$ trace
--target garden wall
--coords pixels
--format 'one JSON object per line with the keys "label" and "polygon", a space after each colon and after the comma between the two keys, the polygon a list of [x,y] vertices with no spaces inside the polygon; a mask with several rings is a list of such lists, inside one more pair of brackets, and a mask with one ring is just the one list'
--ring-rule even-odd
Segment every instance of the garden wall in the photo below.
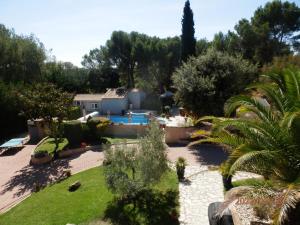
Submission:
{"label": "garden wall", "polygon": [[190,138],[191,133],[195,131],[197,129],[194,127],[167,127],[169,126],[165,127],[165,142],[168,144],[172,144],[179,143],[185,141]]}
{"label": "garden wall", "polygon": [[146,125],[128,125],[118,124],[114,124],[108,126],[103,133],[103,136],[115,137],[120,138],[136,138],[145,135],[147,127]]}

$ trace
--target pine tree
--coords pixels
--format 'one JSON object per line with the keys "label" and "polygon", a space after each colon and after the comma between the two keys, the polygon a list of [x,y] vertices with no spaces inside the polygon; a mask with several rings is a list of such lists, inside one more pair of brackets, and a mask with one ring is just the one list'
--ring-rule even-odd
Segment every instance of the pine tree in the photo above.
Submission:
{"label": "pine tree", "polygon": [[193,13],[190,7],[190,3],[189,0],[185,2],[184,10],[183,11],[182,26],[181,45],[181,60],[185,62],[186,60],[187,62],[188,57],[191,56],[195,55],[196,47],[196,41],[194,36],[195,32],[194,26]]}

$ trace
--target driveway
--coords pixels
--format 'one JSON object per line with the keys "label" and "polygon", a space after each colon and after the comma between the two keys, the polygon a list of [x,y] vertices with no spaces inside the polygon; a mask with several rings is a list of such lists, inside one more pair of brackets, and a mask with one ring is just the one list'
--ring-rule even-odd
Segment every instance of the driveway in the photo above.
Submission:
{"label": "driveway", "polygon": [[28,196],[33,190],[35,182],[44,185],[45,185],[60,176],[61,172],[66,169],[70,169],[73,174],[102,164],[104,156],[103,152],[93,151],[88,151],[79,155],[64,159],[56,160],[48,164],[37,166],[33,166],[29,165],[30,157],[31,153],[35,147],[35,145],[26,145],[21,151],[8,155],[0,155],[0,213],[4,212]]}

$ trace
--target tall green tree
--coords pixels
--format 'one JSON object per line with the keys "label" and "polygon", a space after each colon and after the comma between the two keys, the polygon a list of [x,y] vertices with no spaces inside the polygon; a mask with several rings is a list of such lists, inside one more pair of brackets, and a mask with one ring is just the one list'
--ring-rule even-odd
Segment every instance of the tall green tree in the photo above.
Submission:
{"label": "tall green tree", "polygon": [[300,37],[298,33],[300,30],[300,8],[294,3],[286,1],[274,1],[266,3],[263,7],[260,7],[255,11],[253,16],[250,21],[242,18],[235,27],[235,29],[240,39],[240,43],[244,56],[249,59],[253,59],[255,62],[259,62],[261,65],[268,62],[271,62],[274,56],[279,56],[288,54],[300,45],[299,44]]}
{"label": "tall green tree", "polygon": [[28,83],[31,83],[35,81],[40,81],[42,78],[42,69],[44,62],[46,58],[45,50],[43,45],[36,37],[32,35],[28,36],[24,36],[18,35],[12,30],[7,29],[4,25],[0,24],[0,79],[6,82],[16,82],[20,81]]}
{"label": "tall green tree", "polygon": [[192,9],[191,9],[189,0],[185,2],[184,10],[183,11],[182,26],[181,45],[181,60],[185,62],[188,58],[190,56],[194,56],[196,53],[196,40],[194,36],[195,32],[194,25],[193,14]]}

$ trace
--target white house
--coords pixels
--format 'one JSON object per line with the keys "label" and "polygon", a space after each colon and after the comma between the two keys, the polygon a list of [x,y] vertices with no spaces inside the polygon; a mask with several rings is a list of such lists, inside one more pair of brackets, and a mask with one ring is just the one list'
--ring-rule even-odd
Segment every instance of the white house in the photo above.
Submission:
{"label": "white house", "polygon": [[129,109],[137,110],[141,109],[141,104],[145,97],[145,92],[135,89],[127,90],[123,88],[118,88],[116,89],[108,89],[106,93],[102,94],[77,94],[74,99],[74,105],[80,106],[82,110],[84,109],[86,113],[90,113],[96,111],[103,115],[109,114],[121,114]]}

